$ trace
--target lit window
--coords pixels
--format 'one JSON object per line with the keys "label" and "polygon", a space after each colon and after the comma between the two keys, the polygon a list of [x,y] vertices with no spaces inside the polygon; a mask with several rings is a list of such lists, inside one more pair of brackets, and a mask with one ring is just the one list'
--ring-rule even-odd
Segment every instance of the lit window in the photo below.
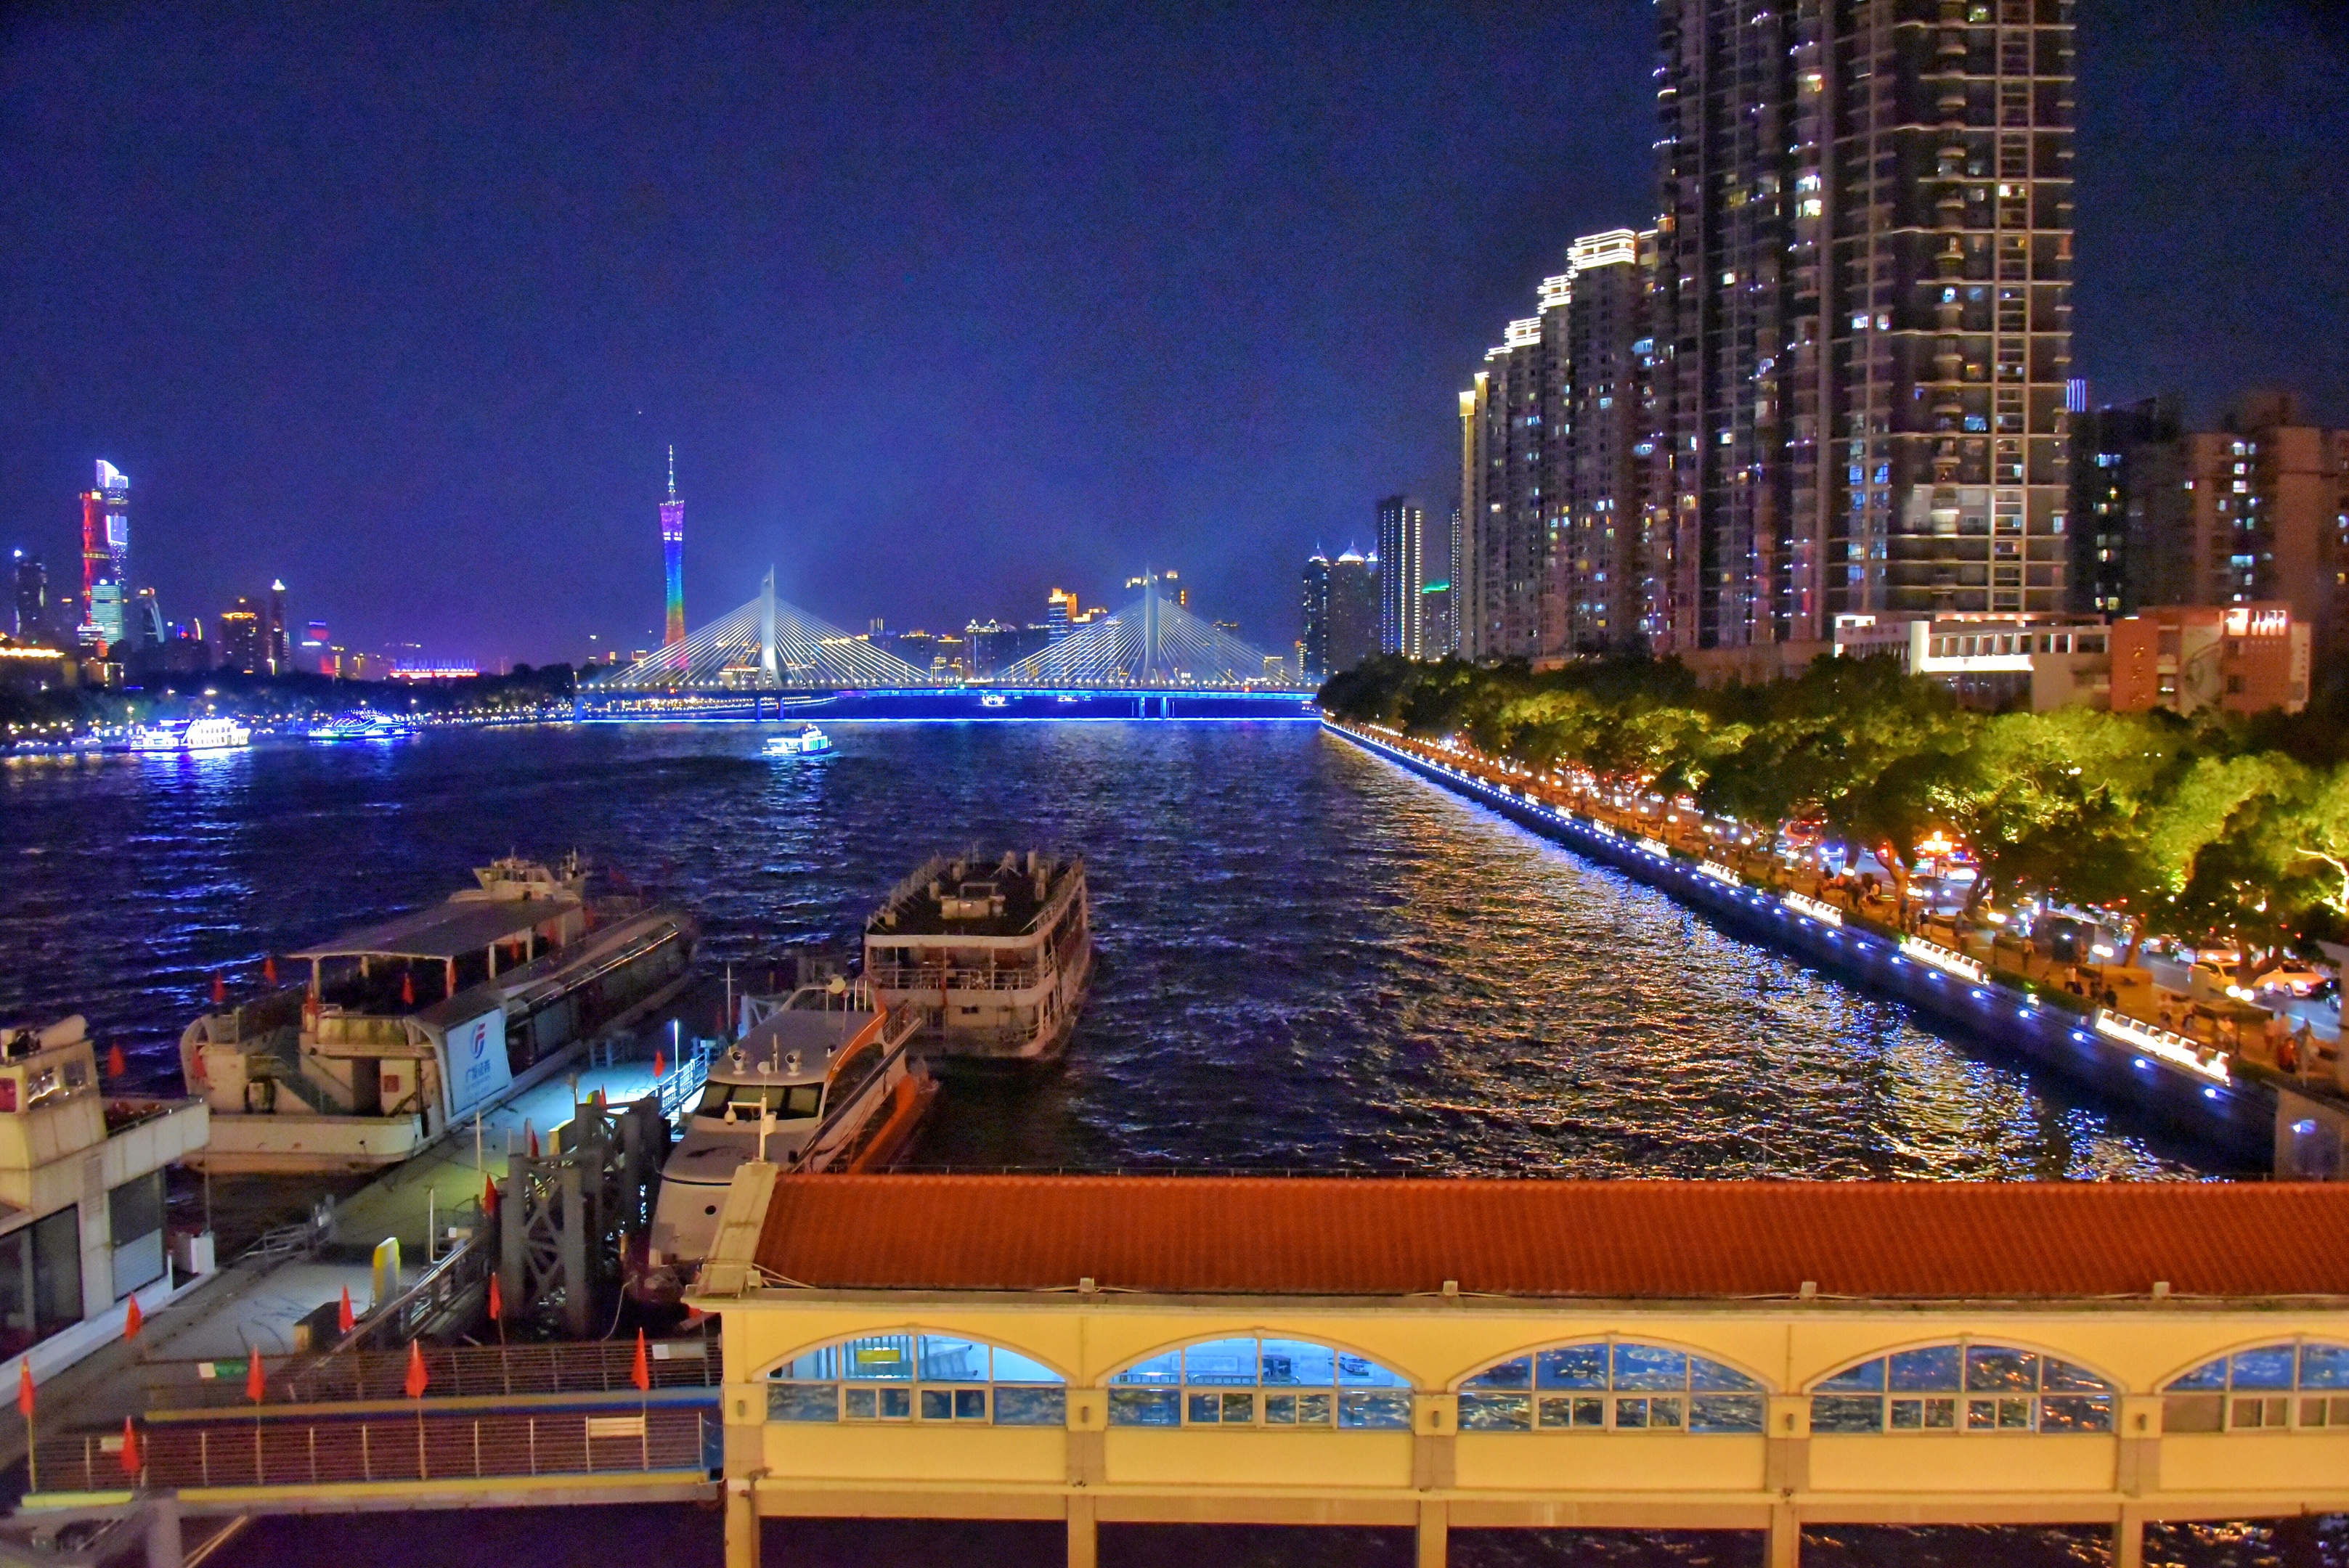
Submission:
{"label": "lit window", "polygon": [[2298,1429],[2315,1430],[2349,1427],[2349,1346],[2311,1342],[2287,1342],[2239,1352],[2211,1361],[2172,1381],[2164,1389],[2164,1430],[2177,1432]]}
{"label": "lit window", "polygon": [[1112,1426],[1180,1427],[1235,1426],[1403,1430],[1410,1427],[1411,1395],[1406,1379],[1359,1355],[1318,1343],[1270,1338],[1241,1337],[1204,1342],[1168,1351],[1133,1365],[1111,1378],[1109,1421]]}
{"label": "lit window", "polygon": [[1547,1349],[1496,1364],[1462,1382],[1459,1397],[1459,1428],[1463,1432],[1547,1430],[1757,1433],[1763,1429],[1764,1398],[1759,1380],[1722,1363],[1664,1346],[1609,1339]]}
{"label": "lit window", "polygon": [[1844,1369],[1813,1387],[1812,1422],[1814,1433],[1942,1432],[2106,1432],[2113,1429],[2116,1389],[2111,1383],[2074,1364],[2033,1351],[1965,1340],[1879,1357]]}
{"label": "lit window", "polygon": [[959,1337],[918,1334],[898,1334],[852,1338],[802,1354],[769,1373],[768,1419],[795,1422],[930,1422],[1062,1427],[1066,1420],[1065,1382],[1058,1373],[1017,1352]]}

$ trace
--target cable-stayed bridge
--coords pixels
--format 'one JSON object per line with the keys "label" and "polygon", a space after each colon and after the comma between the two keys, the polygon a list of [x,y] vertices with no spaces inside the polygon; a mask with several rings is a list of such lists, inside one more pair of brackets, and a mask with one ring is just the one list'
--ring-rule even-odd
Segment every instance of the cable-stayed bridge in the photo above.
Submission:
{"label": "cable-stayed bridge", "polygon": [[1099,617],[1037,653],[988,676],[970,678],[923,670],[861,636],[853,635],[778,598],[771,569],[757,597],[678,643],[659,649],[595,683],[589,690],[609,696],[933,690],[974,686],[1040,691],[1278,693],[1291,696],[1305,689],[1279,662],[1193,614],[1159,591],[1157,578],[1145,575],[1142,595],[1115,614]]}

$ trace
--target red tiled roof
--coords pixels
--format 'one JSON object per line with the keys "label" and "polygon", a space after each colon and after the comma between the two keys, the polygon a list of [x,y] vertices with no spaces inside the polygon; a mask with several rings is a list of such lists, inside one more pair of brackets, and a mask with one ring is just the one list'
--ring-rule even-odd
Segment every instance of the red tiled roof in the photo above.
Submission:
{"label": "red tiled roof", "polygon": [[2152,1183],[1854,1183],[921,1175],[792,1176],[777,1181],[757,1255],[767,1270],[804,1286],[1009,1291],[1070,1288],[1088,1275],[1102,1289],[1155,1293],[1376,1296],[1439,1292],[1448,1279],[1470,1294],[1682,1299],[1795,1295],[1808,1280],[1826,1296],[1897,1299],[2140,1296],[2164,1280],[2177,1295],[2238,1297],[2349,1295],[2349,1185]]}

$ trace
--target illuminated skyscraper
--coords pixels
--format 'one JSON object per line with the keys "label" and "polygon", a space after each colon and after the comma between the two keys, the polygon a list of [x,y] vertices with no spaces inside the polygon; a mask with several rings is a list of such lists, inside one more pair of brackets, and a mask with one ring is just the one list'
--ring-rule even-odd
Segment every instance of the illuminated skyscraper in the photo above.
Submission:
{"label": "illuminated skyscraper", "polygon": [[684,526],[684,505],[678,494],[675,480],[674,445],[668,447],[668,484],[667,499],[660,505],[659,513],[666,573],[666,619],[665,645],[673,646],[685,643],[687,637],[682,583],[682,551]]}
{"label": "illuminated skyscraper", "polygon": [[28,556],[19,548],[14,552],[14,602],[13,634],[17,639],[31,642],[51,634],[47,574],[42,562]]}
{"label": "illuminated skyscraper", "polygon": [[85,617],[78,636],[86,646],[107,647],[124,639],[126,626],[125,598],[127,579],[129,480],[106,460],[97,461],[94,488],[83,495],[83,551]]}
{"label": "illuminated skyscraper", "polygon": [[1428,656],[1423,618],[1423,593],[1428,577],[1425,550],[1426,522],[1424,507],[1408,496],[1397,495],[1382,498],[1377,504],[1378,558],[1382,566],[1379,581],[1379,644],[1381,650],[1416,659]]}
{"label": "illuminated skyscraper", "polygon": [[265,624],[263,629],[262,646],[263,659],[268,674],[288,673],[292,667],[286,619],[285,587],[282,580],[273,580],[266,603]]}

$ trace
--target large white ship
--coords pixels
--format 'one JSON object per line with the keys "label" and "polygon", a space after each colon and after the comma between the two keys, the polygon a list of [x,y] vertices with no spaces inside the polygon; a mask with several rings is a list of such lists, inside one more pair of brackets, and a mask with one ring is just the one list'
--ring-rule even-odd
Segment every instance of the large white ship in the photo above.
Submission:
{"label": "large white ship", "polygon": [[477,884],[434,906],[348,933],[290,956],[311,966],[306,981],[199,1017],[183,1032],[180,1053],[188,1090],[212,1106],[211,1143],[195,1162],[225,1172],[365,1170],[398,1163],[471,1115],[551,1073],[583,1038],[667,1000],[685,984],[698,928],[681,909],[585,897],[586,869],[574,857],[557,869],[510,857],[476,871]]}
{"label": "large white ship", "polygon": [[924,1022],[916,1047],[926,1055],[1013,1061],[1051,1059],[1065,1047],[1085,995],[1092,958],[1084,861],[1079,857],[1055,857],[1030,851],[1023,858],[1009,851],[991,862],[974,853],[933,858],[900,884],[868,921],[864,941],[864,977],[884,1006],[917,1008]]}

